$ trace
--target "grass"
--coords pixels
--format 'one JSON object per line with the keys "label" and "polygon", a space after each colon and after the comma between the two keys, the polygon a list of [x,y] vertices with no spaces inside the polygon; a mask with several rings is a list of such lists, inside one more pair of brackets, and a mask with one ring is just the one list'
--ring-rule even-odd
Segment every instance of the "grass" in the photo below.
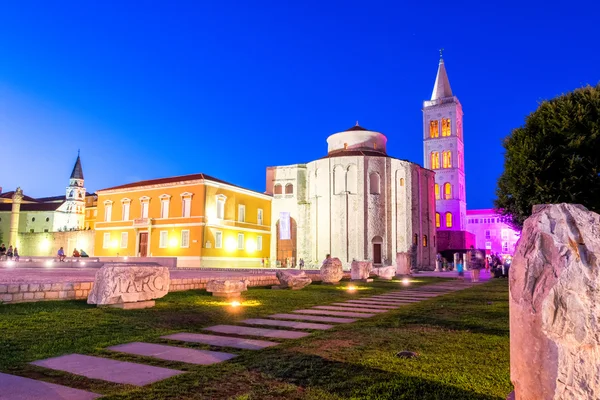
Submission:
{"label": "grass", "polygon": [[[252,288],[245,294],[243,307],[233,308],[201,291],[176,292],[158,300],[155,308],[144,310],[125,310],[98,308],[81,301],[43,302],[0,306],[0,371],[102,393],[109,399],[225,399],[240,400],[299,399],[322,400],[345,399],[504,399],[512,389],[509,374],[508,292],[506,280],[495,280],[484,285],[414,304],[352,324],[345,324],[328,331],[318,332],[299,340],[285,341],[279,346],[259,351],[247,351],[165,341],[159,336],[180,332],[200,332],[202,328],[216,324],[230,324],[240,320],[382,293],[400,287],[398,282],[377,281],[360,286],[354,294],[348,293],[341,287],[314,284],[300,291],[273,290],[266,288]],[[32,366],[28,362],[69,353],[81,353],[184,370],[188,373],[141,388],[95,380]],[[226,362],[209,366],[197,366],[109,352],[105,347],[135,341],[142,341],[232,352],[240,356]],[[417,351],[420,356],[416,359],[401,359],[394,355],[402,350]],[[429,284],[440,280],[423,278],[412,285]]]}

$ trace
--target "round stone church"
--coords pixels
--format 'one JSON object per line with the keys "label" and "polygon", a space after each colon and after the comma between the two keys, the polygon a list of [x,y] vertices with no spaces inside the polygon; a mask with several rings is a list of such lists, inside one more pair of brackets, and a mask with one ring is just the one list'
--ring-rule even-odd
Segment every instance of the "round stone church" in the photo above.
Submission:
{"label": "round stone church", "polygon": [[319,265],[328,254],[339,259],[348,267],[353,260],[371,260],[375,266],[396,265],[396,254],[411,251],[416,255],[416,264],[419,269],[433,269],[435,263],[436,245],[434,172],[414,163],[388,156],[386,150],[387,137],[383,134],[357,125],[328,137],[328,154],[320,159],[308,163],[267,168],[267,193],[273,195],[272,213],[271,260],[276,260],[277,265],[284,267],[298,266],[302,259],[305,265]]}

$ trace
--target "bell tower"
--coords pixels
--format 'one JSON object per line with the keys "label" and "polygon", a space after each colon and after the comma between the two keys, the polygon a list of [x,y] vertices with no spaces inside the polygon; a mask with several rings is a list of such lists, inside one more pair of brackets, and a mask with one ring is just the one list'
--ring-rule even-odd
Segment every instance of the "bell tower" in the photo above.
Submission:
{"label": "bell tower", "polygon": [[68,187],[66,189],[66,201],[62,208],[64,207],[67,217],[65,225],[67,229],[82,229],[83,225],[85,208],[85,200],[86,190],[84,187],[84,179],[79,152],[71,174]]}
{"label": "bell tower", "polygon": [[423,118],[424,166],[435,171],[436,225],[438,232],[445,231],[466,231],[466,202],[463,130],[463,113],[461,104],[456,96],[452,93],[441,49],[437,74],[431,98],[423,102]]}

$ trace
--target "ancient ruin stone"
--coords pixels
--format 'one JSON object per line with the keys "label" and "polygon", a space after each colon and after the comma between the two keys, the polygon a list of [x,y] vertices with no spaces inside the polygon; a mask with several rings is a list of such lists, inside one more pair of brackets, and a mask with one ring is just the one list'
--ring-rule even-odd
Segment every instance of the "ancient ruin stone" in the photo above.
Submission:
{"label": "ancient ruin stone", "polygon": [[209,281],[206,286],[206,291],[211,292],[214,296],[218,297],[235,298],[240,297],[242,291],[246,291],[249,283],[249,281],[221,279],[215,279]]}
{"label": "ancient ruin stone", "polygon": [[396,267],[392,266],[388,266],[386,267],[374,268],[373,271],[379,278],[388,280],[392,280],[396,274]]}
{"label": "ancient ruin stone", "polygon": [[163,297],[169,292],[170,276],[169,269],[165,267],[126,265],[121,264],[117,266],[109,266],[105,265],[96,272],[95,279],[93,287],[88,296],[87,303],[89,304],[108,305],[130,303],[151,300]]}
{"label": "ancient ruin stone", "polygon": [[509,273],[510,295],[510,340],[511,378],[515,388],[515,397],[519,400],[559,399],[564,400],[600,399],[600,335],[598,327],[600,312],[600,216],[579,205],[558,204],[537,207],[534,214],[526,220],[520,241]]}
{"label": "ancient ruin stone", "polygon": [[320,273],[323,283],[336,284],[342,279],[343,275],[343,271],[342,262],[337,258],[327,258],[323,263],[320,269]]}
{"label": "ancient ruin stone", "polygon": [[353,261],[351,265],[351,280],[364,280],[368,279],[371,272],[373,268],[372,262],[368,261]]}
{"label": "ancient ruin stone", "polygon": [[289,288],[293,290],[298,290],[312,283],[312,279],[308,277],[304,271],[297,271],[283,270],[276,272],[276,276],[279,280],[280,284],[279,288]]}
{"label": "ancient ruin stone", "polygon": [[410,253],[406,252],[399,252],[396,256],[396,270],[397,275],[411,275],[411,257]]}

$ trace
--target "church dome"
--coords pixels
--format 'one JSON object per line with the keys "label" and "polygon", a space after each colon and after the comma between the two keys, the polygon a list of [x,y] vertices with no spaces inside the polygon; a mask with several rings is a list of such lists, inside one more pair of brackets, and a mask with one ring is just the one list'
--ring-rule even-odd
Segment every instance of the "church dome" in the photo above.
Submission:
{"label": "church dome", "polygon": [[386,144],[387,140],[386,136],[379,132],[372,131],[360,126],[357,121],[356,125],[346,130],[329,136],[327,140],[328,146],[328,154],[343,152],[354,152],[358,150],[380,153],[386,156]]}

